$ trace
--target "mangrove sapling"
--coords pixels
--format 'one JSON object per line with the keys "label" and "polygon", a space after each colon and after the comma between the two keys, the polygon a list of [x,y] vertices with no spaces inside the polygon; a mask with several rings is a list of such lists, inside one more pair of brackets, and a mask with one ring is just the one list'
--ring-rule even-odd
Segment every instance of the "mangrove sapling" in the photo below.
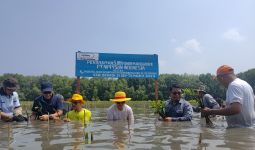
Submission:
{"label": "mangrove sapling", "polygon": [[27,126],[29,122],[29,115],[26,107],[26,111],[27,121]]}
{"label": "mangrove sapling", "polygon": [[160,118],[161,116],[163,120],[166,116],[165,115],[165,110],[164,112],[165,107],[165,103],[163,101],[159,100],[154,100],[153,102],[152,100],[151,107],[152,108],[154,109],[154,113],[157,114],[159,114]]}
{"label": "mangrove sapling", "polygon": [[[206,115],[204,116],[206,121],[206,125],[209,127],[214,127],[214,125],[210,119],[208,115]],[[202,102],[201,103],[201,108],[204,109],[204,106]]]}

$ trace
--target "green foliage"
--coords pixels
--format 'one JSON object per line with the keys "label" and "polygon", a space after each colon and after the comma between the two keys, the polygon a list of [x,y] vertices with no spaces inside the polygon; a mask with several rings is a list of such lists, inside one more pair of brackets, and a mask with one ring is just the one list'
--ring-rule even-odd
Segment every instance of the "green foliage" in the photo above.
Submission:
{"label": "green foliage", "polygon": [[189,101],[193,99],[197,99],[198,97],[197,92],[193,89],[189,88],[185,88],[183,89],[184,93],[184,96],[185,100]]}
{"label": "green foliage", "polygon": [[242,73],[237,74],[237,76],[246,81],[252,86],[253,90],[255,90],[255,69],[251,69],[247,71]]}
{"label": "green foliage", "polygon": [[201,83],[200,87],[202,85],[206,87],[206,91],[211,94],[214,98],[221,97],[225,99],[225,90],[223,86],[221,86],[219,82],[215,79],[214,80],[215,76],[212,75],[208,73],[209,74],[203,74],[199,75],[199,79]]}
{"label": "green foliage", "polygon": [[165,102],[161,100],[153,100],[151,103],[151,108],[152,108],[154,113],[159,113],[163,111],[164,111],[165,106]]}
{"label": "green foliage", "polygon": [[[87,100],[94,101],[109,101],[109,99],[114,97],[114,93],[120,90],[125,91],[128,97],[132,98],[132,101],[146,101],[155,99],[155,79],[122,78],[118,79],[108,78],[80,78],[80,92],[83,97]],[[216,76],[209,74],[192,75],[188,74],[177,75],[179,74],[160,74],[158,81],[158,99],[165,100],[169,98],[169,88],[174,84],[178,84],[183,87],[184,93],[184,98],[192,103],[194,102],[190,100],[194,100],[198,99],[195,91],[193,91],[201,86],[201,85],[206,87],[206,91],[210,94],[217,99],[225,99],[225,95],[226,89],[220,85],[218,81],[213,78]],[[54,75],[30,76],[25,76],[18,74],[4,74],[0,76],[0,83],[6,78],[11,76],[15,78],[19,81],[20,87],[18,90],[19,96],[21,100],[33,100],[41,94],[40,87],[40,83],[46,80],[52,82],[55,93],[58,93],[63,95],[65,99],[70,98],[72,94],[76,91],[76,78],[71,78],[66,76]],[[252,69],[245,72],[237,74],[238,77],[247,81],[251,85],[254,90],[255,86],[255,69]],[[157,108],[159,104],[155,103],[157,104],[152,104],[154,108]]]}
{"label": "green foliage", "polygon": [[199,104],[198,100],[196,99],[191,99],[193,100],[189,100],[189,103],[193,106],[198,106]]}

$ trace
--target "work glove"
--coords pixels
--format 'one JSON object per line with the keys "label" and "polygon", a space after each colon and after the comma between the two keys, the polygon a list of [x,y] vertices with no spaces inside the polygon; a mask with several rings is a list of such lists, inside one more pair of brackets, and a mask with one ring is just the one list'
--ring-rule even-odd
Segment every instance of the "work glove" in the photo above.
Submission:
{"label": "work glove", "polygon": [[12,119],[13,121],[20,122],[27,121],[29,120],[25,117],[21,115],[16,115],[18,116],[14,116]]}

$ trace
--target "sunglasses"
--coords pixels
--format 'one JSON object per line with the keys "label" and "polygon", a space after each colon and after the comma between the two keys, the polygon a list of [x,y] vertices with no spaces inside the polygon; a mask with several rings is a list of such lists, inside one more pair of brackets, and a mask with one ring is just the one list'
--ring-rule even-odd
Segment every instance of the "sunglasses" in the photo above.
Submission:
{"label": "sunglasses", "polygon": [[45,92],[42,93],[44,94],[51,94],[53,92],[49,91],[45,91]]}
{"label": "sunglasses", "polygon": [[124,104],[126,102],[115,102],[118,104]]}
{"label": "sunglasses", "polygon": [[72,105],[76,105],[80,103],[78,102],[72,102]]}
{"label": "sunglasses", "polygon": [[16,91],[16,88],[8,88],[7,86],[6,90],[9,91],[13,92]]}
{"label": "sunglasses", "polygon": [[171,94],[176,95],[178,95],[176,94],[181,95],[181,92],[174,92]]}

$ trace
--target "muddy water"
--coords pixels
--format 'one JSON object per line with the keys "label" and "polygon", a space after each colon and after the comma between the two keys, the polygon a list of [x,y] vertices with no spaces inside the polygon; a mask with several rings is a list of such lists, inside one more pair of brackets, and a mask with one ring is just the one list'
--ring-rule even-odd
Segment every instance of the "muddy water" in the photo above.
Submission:
{"label": "muddy water", "polygon": [[91,108],[93,116],[91,124],[85,127],[81,124],[77,122],[68,123],[51,121],[49,122],[34,121],[19,123],[8,123],[0,122],[0,150],[5,149],[16,149],[36,150],[43,149],[47,150],[78,149],[92,149],[101,150],[124,149],[154,149],[159,150],[163,149],[184,150],[206,150],[214,149],[231,150],[229,149],[244,150],[255,149],[255,128],[246,128],[226,129],[226,123],[223,117],[218,117],[213,120],[215,127],[211,128],[206,127],[204,119],[200,119],[199,114],[195,114],[192,122],[175,122],[169,123],[165,122],[161,122],[154,118],[158,117],[152,113],[150,109],[138,108],[133,108],[135,117],[135,125],[129,125],[125,122],[107,122],[105,118],[106,115],[105,108]]}

